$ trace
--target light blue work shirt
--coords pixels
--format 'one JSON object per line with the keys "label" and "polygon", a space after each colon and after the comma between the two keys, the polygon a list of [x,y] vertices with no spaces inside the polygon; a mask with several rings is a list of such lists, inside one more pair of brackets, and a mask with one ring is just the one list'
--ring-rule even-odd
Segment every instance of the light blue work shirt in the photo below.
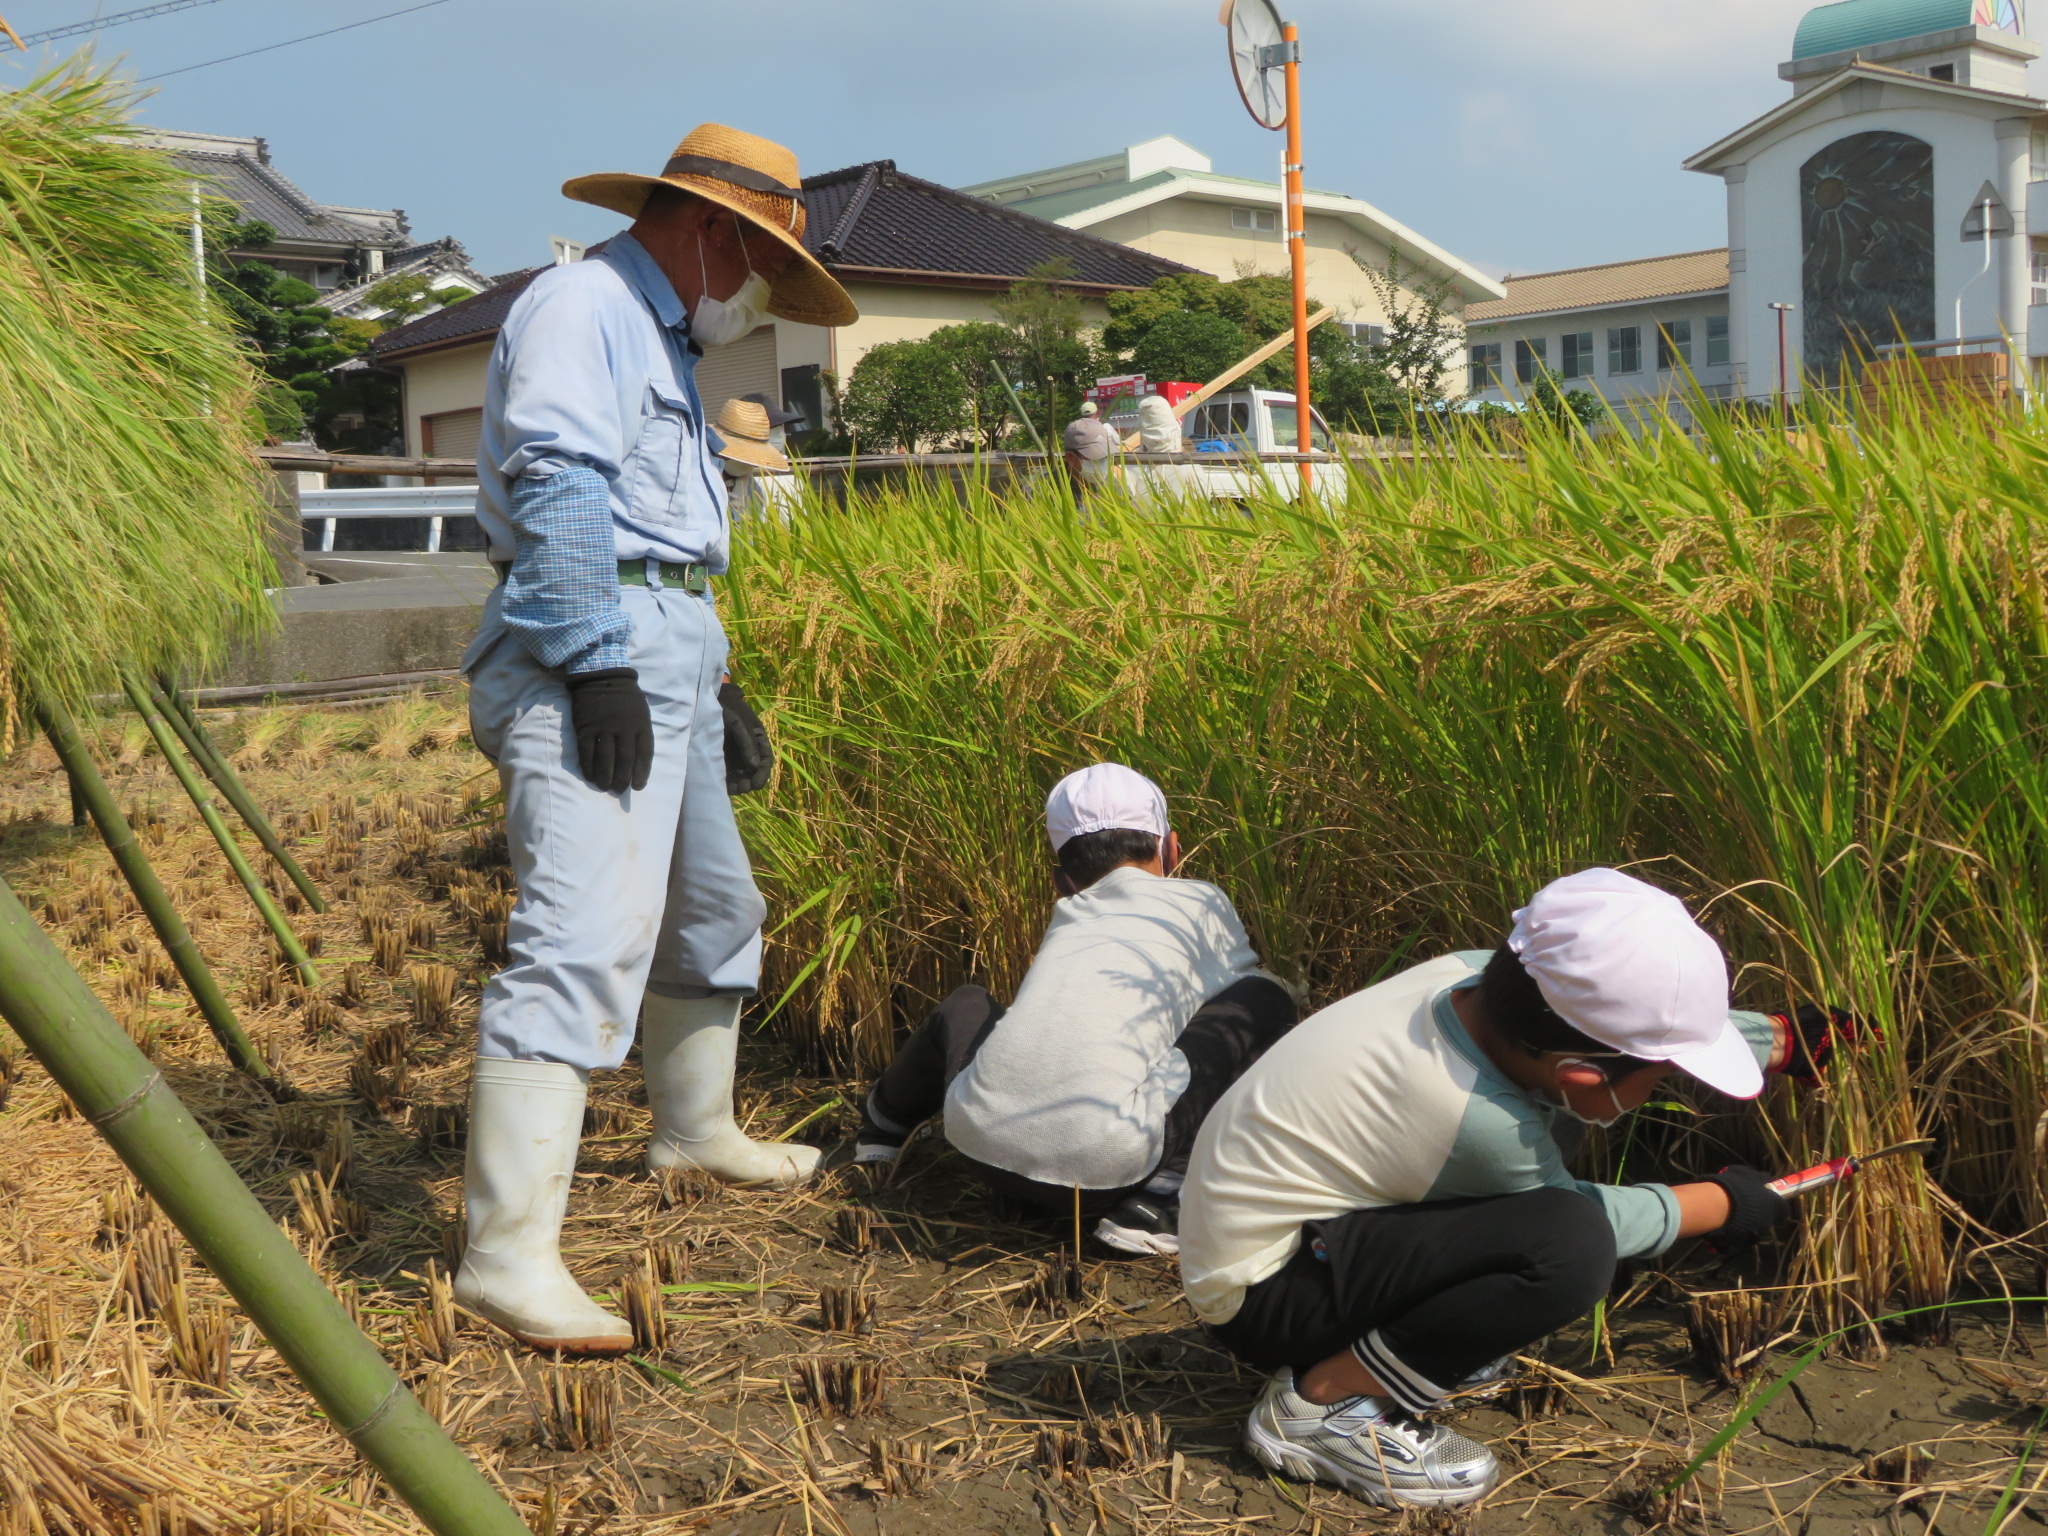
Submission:
{"label": "light blue work shirt", "polygon": [[480,435],[478,515],[494,562],[509,563],[515,554],[510,492],[516,479],[548,477],[580,464],[596,471],[607,485],[618,559],[702,563],[714,576],[727,570],[730,536],[726,494],[716,455],[724,444],[708,426],[697,387],[687,317],[673,286],[640,242],[622,231],[594,256],[541,273],[513,305],[500,331],[490,363]]}

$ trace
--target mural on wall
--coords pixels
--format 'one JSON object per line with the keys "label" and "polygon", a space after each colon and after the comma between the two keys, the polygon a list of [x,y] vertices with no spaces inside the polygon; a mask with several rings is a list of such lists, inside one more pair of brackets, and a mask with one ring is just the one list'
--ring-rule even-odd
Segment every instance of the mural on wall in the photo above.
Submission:
{"label": "mural on wall", "polygon": [[2023,8],[2020,0],[1975,0],[1973,11],[1973,24],[2018,33],[2025,31]]}
{"label": "mural on wall", "polygon": [[1854,358],[1898,339],[1921,341],[1934,339],[1933,150],[1926,141],[1894,131],[1871,131],[1845,137],[1816,152],[1801,168],[1804,368],[1808,374],[1825,381],[1838,381]]}

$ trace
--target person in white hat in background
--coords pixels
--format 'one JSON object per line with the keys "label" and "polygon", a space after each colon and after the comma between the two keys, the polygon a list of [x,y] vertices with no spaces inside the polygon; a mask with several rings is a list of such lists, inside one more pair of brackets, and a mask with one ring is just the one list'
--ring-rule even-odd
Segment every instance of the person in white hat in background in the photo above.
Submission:
{"label": "person in white hat in background", "polygon": [[1259,1461],[1294,1478],[1329,1481],[1379,1505],[1448,1505],[1476,1501],[1494,1485],[1498,1465],[1486,1447],[1422,1416],[1503,1374],[1506,1360],[1590,1310],[1608,1291],[1618,1258],[1661,1253],[1682,1237],[1707,1237],[1729,1252],[1755,1243],[1789,1208],[1755,1168],[1727,1167],[1697,1183],[1612,1186],[1574,1179],[1559,1137],[1575,1144],[1576,1121],[1606,1127],[1643,1104],[1673,1070],[1738,1099],[1758,1096],[1767,1070],[1809,1076],[1855,1019],[1804,1007],[1794,1016],[1731,1012],[1724,956],[1675,897],[1614,869],[1591,869],[1551,882],[1533,897],[1498,950],[1454,953],[1420,964],[1310,1016],[1262,1058],[1213,1109],[1194,1150],[1183,1193],[1181,1259],[1186,1296],[1215,1337],[1243,1361],[1275,1374],[1246,1424],[1246,1446]]}
{"label": "person in white hat in background", "polygon": [[764,911],[737,828],[728,789],[764,779],[760,726],[726,680],[727,647],[710,586],[727,568],[730,528],[724,481],[693,373],[704,350],[742,340],[770,316],[834,327],[858,318],[854,304],[804,247],[805,201],[794,155],[768,140],[710,123],[690,132],[658,174],[612,173],[571,180],[563,192],[634,220],[587,260],[542,272],[509,311],[490,362],[481,435],[478,514],[501,577],[465,661],[474,741],[499,769],[518,898],[509,927],[510,961],[484,991],[464,1175],[467,1247],[453,1287],[458,1302],[537,1348],[619,1354],[631,1345],[629,1325],[591,1301],[565,1266],[559,1246],[591,1073],[619,1068],[638,1034],[653,1125],[649,1169],[693,1168],[734,1184],[790,1186],[811,1176],[816,1149],[751,1141],[734,1123],[732,1096],[740,1007],[759,982]]}
{"label": "person in white hat in background", "polygon": [[1121,763],[1099,763],[1064,777],[1048,796],[1045,817],[1059,898],[1040,947],[1007,1010],[978,984],[956,988],[915,1030],[865,1097],[855,1162],[879,1169],[894,1164],[910,1135],[923,1121],[942,1114],[946,1139],[986,1183],[1068,1217],[1078,1201],[1101,1242],[1119,1253],[1169,1255],[1176,1251],[1177,1195],[1197,1129],[1220,1094],[1296,1022],[1297,1008],[1288,989],[1262,969],[1230,899],[1213,884],[1174,877],[1181,853],[1159,788]]}
{"label": "person in white hat in background", "polygon": [[1080,407],[1080,415],[1063,430],[1063,462],[1074,488],[1077,505],[1087,496],[1107,488],[1112,479],[1115,454],[1120,446],[1119,433],[1101,417],[1096,402],[1087,399]]}

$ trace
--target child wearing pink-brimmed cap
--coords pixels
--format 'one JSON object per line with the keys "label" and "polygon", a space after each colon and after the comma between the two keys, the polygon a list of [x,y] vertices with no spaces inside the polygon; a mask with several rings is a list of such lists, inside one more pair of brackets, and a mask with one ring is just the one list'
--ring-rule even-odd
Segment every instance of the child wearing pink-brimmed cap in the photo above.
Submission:
{"label": "child wearing pink-brimmed cap", "polygon": [[1807,1008],[1786,1016],[1731,1011],[1724,955],[1676,897],[1613,869],[1587,869],[1538,890],[1498,950],[1452,953],[1413,967],[1308,1017],[1243,1076],[1212,1110],[1197,1141],[1183,1189],[1181,1258],[1185,1291],[1197,1315],[1236,1357],[1275,1374],[1246,1424],[1246,1448],[1266,1465],[1386,1505],[1459,1505],[1481,1499],[1499,1475],[1490,1450],[1424,1415],[1499,1376],[1505,1361],[1588,1311],[1607,1293],[1619,1258],[1661,1253],[1682,1237],[1710,1237],[1724,1250],[1748,1247],[1785,1216],[1787,1204],[1754,1168],[1728,1167],[1696,1183],[1603,1185],[1572,1177],[1559,1138],[1574,1142],[1577,1122],[1610,1126],[1641,1105],[1674,1069],[1734,1098],[1756,1098],[1769,1070],[1811,1077],[1837,1038],[1863,1027],[1848,1014]]}
{"label": "child wearing pink-brimmed cap", "polygon": [[986,1183],[1065,1214],[1078,1202],[1096,1221],[1095,1236],[1110,1249],[1132,1255],[1176,1253],[1179,1188],[1200,1122],[1232,1082],[1297,1020],[1289,990],[1263,971],[1230,899],[1214,885],[1175,876],[1181,853],[1158,785],[1122,764],[1098,763],[1062,778],[1048,797],[1045,816],[1059,898],[1039,950],[1007,1010],[977,984],[953,990],[908,1038],[865,1099],[855,1161],[874,1168],[892,1165],[917,1125],[941,1115],[946,1139]]}

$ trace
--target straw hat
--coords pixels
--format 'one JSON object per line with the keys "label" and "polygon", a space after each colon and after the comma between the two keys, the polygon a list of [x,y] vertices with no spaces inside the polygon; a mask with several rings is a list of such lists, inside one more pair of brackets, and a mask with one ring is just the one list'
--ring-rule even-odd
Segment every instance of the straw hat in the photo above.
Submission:
{"label": "straw hat", "polygon": [[724,404],[714,424],[714,429],[724,442],[721,456],[776,473],[785,473],[791,470],[789,460],[769,444],[770,421],[768,411],[758,403],[734,397]]}
{"label": "straw hat", "polygon": [[804,247],[805,200],[795,155],[780,144],[719,124],[701,124],[684,138],[658,177],[632,173],[599,173],[571,179],[562,186],[563,195],[637,219],[652,189],[664,185],[698,196],[734,211],[787,246],[797,257],[773,283],[768,312],[795,322],[842,327],[858,319],[858,311],[847,292]]}

